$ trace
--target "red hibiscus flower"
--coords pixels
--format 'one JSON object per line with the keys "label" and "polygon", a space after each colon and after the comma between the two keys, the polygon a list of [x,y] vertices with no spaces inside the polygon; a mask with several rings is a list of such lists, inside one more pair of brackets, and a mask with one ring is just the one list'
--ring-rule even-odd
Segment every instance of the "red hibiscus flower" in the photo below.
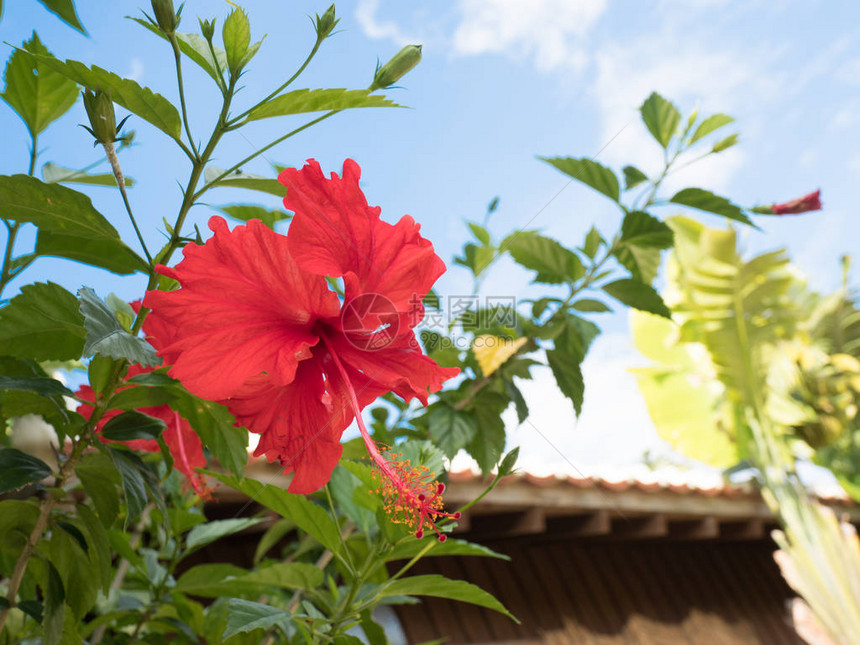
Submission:
{"label": "red hibiscus flower", "polygon": [[[279,460],[286,472],[294,472],[289,491],[302,494],[312,493],[327,482],[342,453],[340,438],[354,418],[380,475],[387,481],[382,487],[390,507],[419,534],[441,514],[441,485],[431,481],[431,474],[409,466],[377,448],[361,418],[361,409],[389,390],[406,400],[416,398],[423,403],[459,370],[441,367],[421,352],[413,331],[425,313],[420,302],[446,267],[409,215],[393,225],[381,220],[379,207],[369,207],[359,185],[360,169],[352,159],[345,162],[342,176],[325,177],[316,161],[310,160],[304,168],[284,170],[278,179],[288,187],[284,205],[295,213],[287,235],[279,235],[255,219],[230,231],[222,217],[213,217],[208,224],[214,235],[202,246],[186,245],[183,260],[174,268],[159,266],[157,271],[178,281],[182,288],[171,292],[149,291],[144,302],[156,323],[172,330],[173,339],[155,344],[171,371],[193,394],[226,404],[239,423],[261,436],[255,455]],[[343,300],[330,288],[326,277],[343,279]]]}
{"label": "red hibiscus flower", "polygon": [[798,214],[813,211],[821,210],[822,206],[820,198],[820,189],[801,197],[781,204],[775,204],[770,207],[773,214],[779,215],[792,214]]}
{"label": "red hibiscus flower", "polygon": [[[174,460],[174,467],[185,475],[188,485],[201,497],[208,498],[211,492],[196,469],[206,467],[206,460],[200,438],[193,430],[187,420],[181,417],[167,405],[138,408],[139,412],[159,419],[167,425],[162,435]],[[158,443],[154,440],[133,440],[121,442],[133,450],[156,452],[160,450]],[[76,396],[86,401],[95,402],[94,392],[89,385],[83,385],[76,392]],[[105,424],[112,418],[121,414],[122,410],[108,410],[97,423],[96,432],[100,433]],[[139,365],[132,365],[129,369],[127,378],[152,371],[152,368],[146,368]],[[87,419],[92,415],[93,408],[92,404],[81,403],[76,411]],[[135,386],[119,387],[118,391]],[[105,443],[113,442],[98,436]]]}

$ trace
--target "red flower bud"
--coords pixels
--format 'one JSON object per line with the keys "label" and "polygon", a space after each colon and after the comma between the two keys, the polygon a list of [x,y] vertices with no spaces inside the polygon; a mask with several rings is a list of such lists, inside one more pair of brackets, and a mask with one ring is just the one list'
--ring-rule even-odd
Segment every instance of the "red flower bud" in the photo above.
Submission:
{"label": "red flower bud", "polygon": [[781,204],[775,204],[771,206],[772,213],[777,215],[798,214],[822,209],[822,204],[820,198],[820,189],[801,197]]}

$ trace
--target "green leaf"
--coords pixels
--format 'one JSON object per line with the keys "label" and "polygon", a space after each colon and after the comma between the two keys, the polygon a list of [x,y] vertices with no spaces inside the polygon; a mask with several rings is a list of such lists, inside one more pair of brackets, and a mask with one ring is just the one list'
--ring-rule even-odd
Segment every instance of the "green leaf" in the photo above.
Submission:
{"label": "green leaf", "polygon": [[283,198],[286,193],[286,187],[277,180],[242,172],[238,170],[223,178],[214,181],[223,174],[225,170],[212,166],[208,166],[205,171],[204,176],[207,183],[207,187],[233,187],[249,189],[277,196]]}
{"label": "green leaf", "polygon": [[753,224],[740,208],[725,198],[718,196],[711,192],[700,188],[687,188],[678,192],[671,198],[669,202],[712,213],[753,226]]}
{"label": "green leaf", "polygon": [[547,351],[547,360],[559,388],[565,396],[569,398],[573,404],[576,414],[580,415],[584,394],[584,383],[580,365],[584,359],[593,340],[599,333],[599,328],[592,323],[576,316],[569,315],[563,320],[562,331],[555,339],[554,349]]}
{"label": "green leaf", "polygon": [[120,505],[118,488],[122,483],[122,478],[112,461],[101,452],[85,454],[75,471],[85,490],[92,500],[99,518],[104,526],[110,527],[118,516]]}
{"label": "green leaf", "polygon": [[279,221],[288,220],[293,216],[282,210],[274,210],[255,205],[247,204],[235,204],[226,206],[219,207],[220,210],[230,217],[242,221],[246,222],[253,219],[259,219],[269,228],[274,229],[275,223]]}
{"label": "green leaf", "polygon": [[87,35],[86,31],[78,18],[73,0],[39,0],[44,7],[56,15],[67,24],[81,33]]}
{"label": "green leaf", "polygon": [[671,313],[658,293],[651,287],[635,279],[622,279],[610,283],[603,286],[603,291],[623,304],[639,310],[662,316],[666,318],[671,318]]}
{"label": "green leaf", "polygon": [[671,228],[663,222],[643,211],[631,211],[626,214],[622,223],[621,236],[621,242],[632,245],[662,249],[671,248],[674,238]]}
{"label": "green leaf", "polygon": [[[374,529],[375,516],[374,512],[356,501],[356,496],[369,496],[367,486],[344,465],[339,464],[332,473],[329,487],[333,498],[339,511],[343,512],[363,533],[371,533]],[[368,501],[366,497],[362,502]]]}
{"label": "green leaf", "polygon": [[50,545],[50,561],[56,568],[65,589],[65,602],[74,615],[79,621],[94,605],[98,594],[99,576],[92,568],[88,555],[81,547],[80,543],[66,531],[55,530],[51,532]]}
{"label": "green leaf", "polygon": [[[45,183],[78,183],[92,185],[111,187],[116,187],[116,181],[113,173],[90,174],[85,171],[74,170],[62,167],[51,162],[47,162],[42,169],[42,173]],[[135,184],[134,180],[128,176],[124,176],[125,186],[130,188]]]}
{"label": "green leaf", "polygon": [[250,25],[246,14],[240,7],[232,11],[225,21],[222,30],[222,36],[229,70],[234,77],[241,69],[245,54],[250,44]]}
{"label": "green leaf", "polygon": [[146,484],[138,466],[139,458],[125,451],[108,448],[109,453],[117,470],[120,474],[127,507],[126,523],[137,517],[142,511],[146,504],[147,497],[146,492]]}
{"label": "green leaf", "polygon": [[105,425],[100,433],[102,437],[113,441],[156,440],[166,427],[164,421],[136,411],[128,411],[110,419]]}
{"label": "green leaf", "polygon": [[222,636],[225,640],[236,634],[249,632],[258,629],[268,629],[283,622],[289,622],[290,614],[283,610],[259,603],[240,599],[232,599],[228,602],[229,610],[227,617],[227,624]]}
{"label": "green leaf", "polygon": [[565,174],[591,187],[617,202],[620,197],[620,189],[618,179],[612,170],[588,158],[557,157],[555,158],[539,157],[540,159],[549,163]]}
{"label": "green leaf", "polygon": [[342,88],[331,88],[329,89],[302,89],[289,92],[276,97],[261,105],[250,112],[246,120],[251,121],[266,118],[307,113],[311,112],[373,107],[403,107],[379,94],[372,94],[369,90],[363,89],[350,90]]}
{"label": "green leaf", "polygon": [[443,402],[437,402],[428,411],[429,431],[434,443],[451,459],[461,448],[465,448],[472,440],[478,431],[476,420],[471,414],[458,410]]}
{"label": "green leaf", "polygon": [[68,111],[76,101],[78,96],[76,84],[51,69],[41,61],[32,57],[26,52],[52,57],[34,32],[31,40],[23,43],[23,50],[15,50],[7,62],[4,75],[5,89],[0,96],[23,120],[32,136],[39,134],[51,123]]}
{"label": "green leaf", "polygon": [[485,227],[472,222],[467,222],[467,226],[478,241],[484,245],[491,245],[491,236]]}
{"label": "green leaf", "polygon": [[495,392],[484,391],[478,394],[471,409],[477,429],[474,437],[466,447],[467,451],[477,462],[482,472],[486,475],[496,466],[504,450],[506,442],[506,435],[505,428],[501,415],[511,402],[508,398]]}
{"label": "green leaf", "polygon": [[612,312],[611,308],[601,301],[594,299],[581,299],[571,304],[572,309],[582,312],[599,313]]}
{"label": "green leaf", "polygon": [[[207,40],[197,34],[176,32],[175,34],[181,52],[187,56],[198,65],[219,84],[222,80],[218,70],[227,70],[227,59],[224,50],[213,45],[215,55],[214,59]],[[144,19],[132,17],[133,20],[161,38],[167,40],[166,35],[155,25]]]}
{"label": "green leaf", "polygon": [[232,535],[249,527],[258,524],[264,520],[257,518],[230,518],[232,519],[218,520],[209,522],[195,526],[189,533],[186,538],[186,555],[223,537]]}
{"label": "green leaf", "polygon": [[235,427],[235,420],[225,406],[198,398],[189,393],[184,388],[176,386],[172,390],[175,398],[168,404],[189,423],[215,458],[227,469],[238,476],[242,475],[248,459],[247,447],[248,443],[248,432],[243,428]]}
{"label": "green leaf", "polygon": [[[14,367],[22,376],[8,376],[0,374],[0,387],[3,416],[8,417],[20,416],[26,414],[41,414],[54,425],[67,423],[76,414],[67,410],[63,397],[73,394],[60,382],[47,376],[33,363],[34,370],[30,371],[18,370],[20,363]],[[3,357],[9,361],[15,361],[10,357]],[[21,361],[25,366],[27,361]]]}
{"label": "green leaf", "polygon": [[437,574],[428,574],[401,578],[383,586],[381,590],[381,596],[387,597],[398,595],[413,595],[439,597],[473,604],[494,610],[507,616],[519,624],[519,621],[496,599],[490,594],[477,586],[462,580],[453,580]]}
{"label": "green leaf", "polygon": [[43,627],[43,645],[55,645],[59,643],[62,636],[63,626],[65,619],[65,591],[61,577],[54,565],[48,561],[47,566],[47,582],[45,592]]}
{"label": "green leaf", "polygon": [[508,237],[503,243],[501,248],[506,248],[517,263],[538,273],[533,281],[545,283],[562,283],[576,281],[584,275],[585,270],[577,255],[572,251],[563,246],[556,240],[531,232],[518,232]]}
{"label": "green leaf", "polygon": [[86,344],[83,351],[85,357],[97,353],[117,359],[124,358],[135,364],[146,366],[156,366],[161,362],[151,345],[143,339],[132,335],[123,329],[115,315],[99,297],[89,287],[82,287],[78,292],[80,303],[80,310],[84,317],[87,334]]}
{"label": "green leaf", "polygon": [[117,232],[103,216],[93,208],[90,198],[83,194],[58,184],[46,184],[35,178],[20,174],[12,176],[0,176],[0,218],[9,220],[31,222],[40,228],[35,250],[38,255],[54,255],[84,262],[122,274],[130,274],[136,271],[148,271],[147,264],[122,242]]}
{"label": "green leaf", "polygon": [[554,349],[546,352],[548,364],[561,391],[573,404],[576,415],[580,415],[584,397],[584,382],[581,370],[581,361],[571,360],[571,357],[563,352]]}
{"label": "green leaf", "polygon": [[739,139],[739,135],[735,133],[730,135],[719,141],[715,143],[712,149],[712,153],[718,153],[732,147],[737,144]]}
{"label": "green leaf", "polygon": [[454,257],[454,263],[464,266],[470,269],[475,277],[479,276],[482,272],[488,268],[496,256],[496,249],[492,246],[481,246],[470,243],[466,243],[463,248],[463,257]]}
{"label": "green leaf", "polygon": [[177,581],[176,590],[182,593],[207,598],[247,595],[255,597],[281,589],[310,589],[322,584],[324,580],[323,572],[312,564],[298,562],[276,563],[271,566],[250,571],[227,564],[218,563],[197,565],[186,572]]}
{"label": "green leaf", "polygon": [[112,580],[111,563],[112,554],[106,530],[94,512],[87,506],[83,504],[77,504],[76,511],[78,516],[75,521],[83,534],[89,547],[87,551],[93,570],[98,576],[101,589],[106,592]]}
{"label": "green leaf", "polygon": [[591,259],[594,259],[601,245],[606,245],[605,241],[596,227],[592,226],[586,235],[582,249],[586,256]]}
{"label": "green leaf", "polygon": [[692,144],[720,128],[730,123],[734,122],[734,118],[725,114],[715,114],[708,117],[701,122],[691,137],[688,143]]}
{"label": "green leaf", "polygon": [[649,131],[658,143],[665,149],[676,132],[680,121],[681,115],[673,104],[655,92],[648,97],[640,108],[641,117]]}
{"label": "green leaf", "polygon": [[629,270],[633,278],[647,284],[651,284],[656,276],[660,266],[660,250],[671,247],[673,243],[673,235],[671,229],[663,222],[642,211],[627,212],[623,221],[621,238],[614,253],[619,262]]}
{"label": "green leaf", "polygon": [[261,504],[273,510],[282,516],[291,520],[300,528],[311,535],[335,554],[341,551],[339,529],[330,516],[323,508],[312,503],[306,496],[290,494],[278,487],[264,484],[252,479],[239,480],[235,477],[221,473],[209,472],[217,479],[250,497]]}
{"label": "green leaf", "polygon": [[0,354],[16,356],[38,360],[72,360],[80,357],[83,349],[86,332],[83,325],[84,321],[78,309],[77,299],[59,285],[49,282],[26,285],[21,288],[21,292],[0,310]]}
{"label": "green leaf", "polygon": [[160,95],[130,79],[124,78],[97,66],[88,67],[80,62],[72,60],[61,61],[44,56],[37,56],[38,60],[67,78],[94,91],[100,89],[108,93],[114,102],[140,117],[178,141],[181,135],[181,128],[179,112],[167,99]]}
{"label": "green leaf", "polygon": [[627,165],[622,168],[625,180],[625,190],[630,189],[644,182],[649,181],[647,175],[637,168],[631,165]]}
{"label": "green leaf", "polygon": [[51,475],[51,468],[45,463],[36,457],[12,448],[2,448],[0,452],[0,494],[21,488],[28,484],[38,482]]}
{"label": "green leaf", "polygon": [[[439,556],[466,556],[489,557],[509,561],[510,557],[492,550],[485,546],[468,542],[464,540],[450,538],[444,542],[435,542],[430,550],[424,553],[422,557]],[[389,551],[382,556],[385,561],[408,560],[422,552],[428,544],[424,541],[414,539],[410,537],[398,543]]]}

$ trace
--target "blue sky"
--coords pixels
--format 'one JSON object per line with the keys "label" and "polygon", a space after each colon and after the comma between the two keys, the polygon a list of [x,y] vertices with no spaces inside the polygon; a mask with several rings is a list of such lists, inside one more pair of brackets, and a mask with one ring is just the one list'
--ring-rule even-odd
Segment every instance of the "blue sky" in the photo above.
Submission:
{"label": "blue sky", "polygon": [[[696,185],[725,193],[742,205],[784,201],[821,187],[825,210],[807,217],[761,221],[763,232],[743,231],[743,243],[750,252],[785,246],[819,290],[837,287],[839,254],[860,255],[856,210],[860,157],[860,9],[854,2],[654,1],[633,4],[606,0],[462,0],[448,3],[365,0],[339,3],[340,32],[328,41],[296,87],[366,87],[378,59],[385,61],[405,43],[424,43],[424,61],[390,95],[411,110],[361,110],[341,114],[266,154],[270,161],[293,165],[315,156],[327,170],[337,170],[346,156],[362,165],[364,191],[391,222],[405,213],[413,215],[447,262],[466,239],[463,218],[480,219],[494,195],[502,200],[490,226],[499,237],[528,223],[573,246],[593,223],[608,233],[618,225],[618,213],[603,199],[536,159],[536,155],[593,156],[612,139],[597,159],[616,168],[628,161],[654,171],[661,155],[638,120],[636,108],[653,89],[671,98],[685,113],[697,105],[702,113],[726,112],[736,117],[742,143],[723,155],[691,167],[673,185]],[[535,470],[587,469],[600,463],[634,463],[644,450],[659,444],[627,368],[640,362],[628,339],[626,313],[600,319],[605,331],[586,364],[586,407],[578,422],[545,371],[523,389],[533,408],[532,423],[519,427],[508,417],[511,444],[521,443],[526,465]],[[88,39],[68,29],[34,0],[5,3],[0,40],[18,45],[34,29],[56,55],[106,67],[175,100],[172,54],[162,41],[122,16],[137,13],[137,3],[78,2],[80,16],[91,35]],[[246,75],[238,106],[249,106],[290,75],[303,59],[314,38],[307,15],[325,10],[327,2],[244,2],[251,18],[253,39],[268,36]],[[139,181],[129,194],[150,246],[159,247],[161,217],[173,220],[180,198],[177,180],[187,177],[187,160],[160,132],[133,116],[127,127],[137,130],[136,146],[121,155],[124,172]],[[60,260],[40,259],[23,277],[28,281],[50,278],[73,290],[84,284],[130,299],[141,295],[142,278],[119,278]],[[42,136],[40,160],[78,168],[98,158],[86,132],[75,125],[86,121],[80,103]],[[303,121],[285,118],[262,122],[227,139],[215,162],[224,168]],[[212,80],[185,63],[194,137],[203,138],[220,104]],[[3,134],[2,173],[26,172],[27,131],[5,104],[0,109],[0,130]],[[484,294],[524,296],[529,277],[502,260],[484,282]],[[134,239],[115,190],[94,189],[86,191],[129,241]],[[196,16],[223,18],[229,10],[227,2],[188,0],[181,29],[196,30]],[[248,201],[277,206],[277,198],[223,189],[205,195],[211,205]],[[466,271],[453,267],[440,283],[440,293],[454,295],[472,290]],[[192,221],[202,225],[214,211],[204,205],[193,210]],[[249,164],[246,171],[270,174],[265,158]]]}

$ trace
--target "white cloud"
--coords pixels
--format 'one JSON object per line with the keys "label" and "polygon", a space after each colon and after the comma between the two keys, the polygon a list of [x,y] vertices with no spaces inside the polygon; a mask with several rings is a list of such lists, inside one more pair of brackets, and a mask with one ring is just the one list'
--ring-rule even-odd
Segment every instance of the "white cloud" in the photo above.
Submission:
{"label": "white cloud", "polygon": [[130,71],[126,77],[131,80],[138,81],[142,80],[144,73],[144,64],[141,59],[137,57],[133,57],[130,62]]}
{"label": "white cloud", "polygon": [[526,3],[519,0],[460,0],[460,21],[453,35],[454,52],[464,55],[499,53],[514,57],[533,57],[537,69],[547,71],[564,67],[583,68],[587,60],[583,38],[607,8],[607,0],[532,0]]}
{"label": "white cloud", "polygon": [[420,42],[421,39],[410,38],[393,20],[380,21],[377,16],[380,0],[361,0],[356,9],[356,19],[361,29],[368,38],[390,40],[399,46],[403,46],[415,42]]}

